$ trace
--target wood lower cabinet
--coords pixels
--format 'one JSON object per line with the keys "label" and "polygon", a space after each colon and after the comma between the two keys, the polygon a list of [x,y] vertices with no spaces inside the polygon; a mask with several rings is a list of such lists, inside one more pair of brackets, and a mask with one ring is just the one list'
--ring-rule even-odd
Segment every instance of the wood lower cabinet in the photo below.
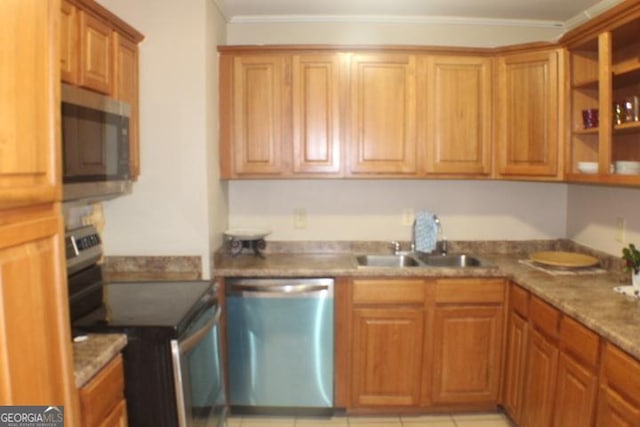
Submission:
{"label": "wood lower cabinet", "polygon": [[600,337],[568,316],[563,316],[560,323],[560,353],[558,361],[553,427],[561,427],[569,425],[577,427],[589,427],[593,425],[598,379],[597,368],[600,355]]}
{"label": "wood lower cabinet", "polygon": [[498,58],[497,84],[498,104],[495,119],[497,135],[497,172],[500,176],[511,177],[534,177],[556,179],[560,178],[560,144],[563,119],[560,98],[560,82],[563,77],[560,71],[561,59],[561,50],[547,48],[536,52],[508,54]]}
{"label": "wood lower cabinet", "polygon": [[389,279],[363,280],[359,279],[352,282],[352,298],[353,304],[351,325],[352,331],[351,349],[352,355],[351,379],[352,407],[399,407],[418,406],[421,393],[422,357],[425,322],[425,283],[421,280],[397,280]]}
{"label": "wood lower cabinet", "polygon": [[505,342],[505,359],[503,381],[503,405],[506,411],[517,424],[521,422],[525,365],[527,360],[528,324],[528,306],[530,296],[528,292],[521,288],[512,284],[509,290],[509,301],[507,317],[507,324]]}
{"label": "wood lower cabinet", "polygon": [[420,394],[422,362],[421,353],[424,323],[424,311],[422,307],[408,308],[378,307],[374,308],[356,308],[353,314],[353,393],[355,406],[416,406],[419,402]]}
{"label": "wood lower cabinet", "polygon": [[115,358],[108,363],[98,374],[79,390],[79,397],[81,405],[81,418],[83,427],[127,427],[126,404],[124,397],[124,378],[123,361],[122,357],[119,353]]}
{"label": "wood lower cabinet", "polygon": [[597,404],[596,427],[640,427],[640,362],[613,345],[606,343],[603,350],[602,363],[600,375],[600,383]]}
{"label": "wood lower cabinet", "polygon": [[65,406],[65,416],[69,426],[76,425],[77,400],[74,393],[71,340],[68,313],[68,302],[64,269],[63,230],[61,215],[57,205],[39,205],[37,206],[3,211],[0,217],[0,347],[4,349],[0,354],[0,405],[30,405]]}
{"label": "wood lower cabinet", "polygon": [[351,337],[344,347],[351,355],[349,373],[351,398],[346,400],[347,408],[388,410],[397,409],[443,407],[462,410],[496,408],[500,383],[505,285],[502,279],[460,279],[438,280],[373,278],[351,280],[348,332],[342,331],[339,335]]}
{"label": "wood lower cabinet", "polygon": [[560,314],[558,310],[536,297],[532,297],[529,306],[529,318],[530,322],[529,339],[527,345],[527,361],[525,367],[524,397],[522,411],[522,424],[528,427],[549,427],[552,421],[558,358],[558,341]]}
{"label": "wood lower cabinet", "polygon": [[435,281],[435,304],[431,346],[432,350],[431,397],[433,403],[437,405],[447,404],[484,405],[489,408],[497,406],[500,381],[504,316],[505,285],[503,280],[471,279],[441,279]]}

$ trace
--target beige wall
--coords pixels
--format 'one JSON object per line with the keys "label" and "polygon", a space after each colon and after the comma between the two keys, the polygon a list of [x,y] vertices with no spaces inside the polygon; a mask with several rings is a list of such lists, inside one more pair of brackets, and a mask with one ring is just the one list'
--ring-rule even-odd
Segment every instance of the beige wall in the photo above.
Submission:
{"label": "beige wall", "polygon": [[187,2],[176,2],[172,0],[101,0],[100,2],[147,36],[140,47],[141,175],[132,195],[104,203],[106,223],[104,237],[106,255],[198,255],[202,257],[204,277],[209,276],[211,246],[218,246],[221,241],[219,230],[226,228],[226,219],[224,186],[218,183],[215,155],[217,151],[217,84],[212,80],[217,80],[216,42],[225,38],[225,24],[212,0],[191,0]]}
{"label": "beige wall", "polygon": [[[567,236],[573,240],[615,255],[621,255],[622,247],[630,243],[640,246],[640,189],[597,186],[571,185],[568,192],[567,217]],[[616,240],[616,218],[621,218],[625,220],[626,230],[623,243]]]}
{"label": "beige wall", "polygon": [[491,47],[535,41],[553,41],[561,35],[562,29],[549,27],[542,28],[523,25],[503,25],[489,24],[485,25],[453,23],[404,23],[400,22],[382,23],[353,23],[337,22],[319,23],[315,22],[297,23],[241,23],[228,25],[228,45],[255,44],[325,44],[380,45],[388,44],[405,45],[433,45],[479,47]]}
{"label": "beige wall", "polygon": [[[229,213],[231,227],[262,227],[273,231],[267,239],[278,240],[410,240],[411,226],[402,224],[403,210],[423,210],[438,214],[441,219],[444,235],[450,240],[493,240],[502,239],[515,240],[557,238],[565,236],[566,184],[478,181],[360,180],[318,181],[238,181],[230,183]],[[306,209],[307,227],[301,230],[293,225],[295,209]]]}

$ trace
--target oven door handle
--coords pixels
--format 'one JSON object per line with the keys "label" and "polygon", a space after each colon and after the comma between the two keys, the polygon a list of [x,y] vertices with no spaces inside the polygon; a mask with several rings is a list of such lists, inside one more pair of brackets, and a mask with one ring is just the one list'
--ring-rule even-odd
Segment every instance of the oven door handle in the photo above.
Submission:
{"label": "oven door handle", "polygon": [[181,355],[187,353],[199,343],[209,332],[214,326],[220,322],[222,310],[221,306],[217,306],[214,315],[200,328],[189,335],[181,339],[179,339],[178,343],[179,351]]}
{"label": "oven door handle", "polygon": [[[176,398],[178,422],[178,427],[188,427],[187,416],[187,411],[186,407],[184,385],[182,375],[182,356],[193,348],[206,337],[209,332],[219,323],[222,310],[221,306],[217,306],[213,316],[200,328],[182,339],[171,341],[171,349],[173,366],[174,382],[174,387]],[[215,299],[210,300],[215,302]]]}

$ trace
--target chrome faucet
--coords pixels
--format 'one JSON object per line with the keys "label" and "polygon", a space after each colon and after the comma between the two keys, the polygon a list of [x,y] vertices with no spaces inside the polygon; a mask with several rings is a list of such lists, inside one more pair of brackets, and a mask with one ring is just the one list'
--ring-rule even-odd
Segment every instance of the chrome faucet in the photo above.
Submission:
{"label": "chrome faucet", "polygon": [[448,247],[446,238],[443,234],[442,227],[439,217],[436,215],[434,215],[434,221],[437,227],[437,233],[440,238],[436,242],[436,251],[438,251],[438,246],[440,255],[447,255],[448,251]]}
{"label": "chrome faucet", "polygon": [[390,243],[392,246],[394,251],[394,255],[399,255],[401,251],[401,246],[400,242],[396,241],[391,241]]}

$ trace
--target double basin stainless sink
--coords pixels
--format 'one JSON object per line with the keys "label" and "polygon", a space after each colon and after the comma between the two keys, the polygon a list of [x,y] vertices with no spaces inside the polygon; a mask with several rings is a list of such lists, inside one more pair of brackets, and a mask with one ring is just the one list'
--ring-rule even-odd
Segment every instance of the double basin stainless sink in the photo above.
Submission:
{"label": "double basin stainless sink", "polygon": [[357,256],[356,259],[359,267],[390,267],[399,268],[422,267],[443,267],[454,268],[477,267],[489,267],[492,265],[475,256],[467,254],[448,254],[444,255],[413,252],[406,254],[394,254],[382,255],[374,254]]}

